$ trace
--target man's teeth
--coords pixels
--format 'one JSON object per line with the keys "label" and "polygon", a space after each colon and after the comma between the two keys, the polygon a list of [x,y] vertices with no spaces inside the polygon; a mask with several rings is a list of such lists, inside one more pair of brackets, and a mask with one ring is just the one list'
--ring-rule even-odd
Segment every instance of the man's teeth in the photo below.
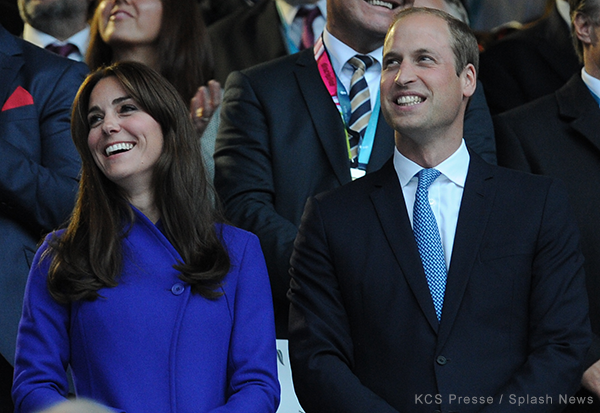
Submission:
{"label": "man's teeth", "polygon": [[414,105],[421,103],[424,99],[420,97],[416,96],[402,96],[398,98],[397,103],[397,104],[405,106],[409,106]]}
{"label": "man's teeth", "polygon": [[388,2],[387,2],[380,0],[367,0],[368,3],[372,5],[377,6],[385,7],[391,10],[394,8],[394,5]]}
{"label": "man's teeth", "polygon": [[105,151],[107,156],[110,156],[118,152],[125,152],[131,150],[134,146],[133,144],[129,143],[118,143],[108,147]]}

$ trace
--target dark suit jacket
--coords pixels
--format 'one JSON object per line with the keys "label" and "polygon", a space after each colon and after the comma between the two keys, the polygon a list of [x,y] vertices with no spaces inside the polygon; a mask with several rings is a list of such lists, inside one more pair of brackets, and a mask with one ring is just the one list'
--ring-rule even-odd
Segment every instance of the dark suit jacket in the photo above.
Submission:
{"label": "dark suit jacket", "polygon": [[568,83],[554,93],[516,109],[494,117],[497,135],[498,158],[499,164],[529,172],[557,177],[565,181],[569,194],[571,203],[582,234],[582,248],[585,258],[586,281],[590,303],[590,316],[592,328],[596,336],[593,346],[588,357],[588,366],[600,358],[600,267],[600,109],[578,72]]}
{"label": "dark suit jacket", "polygon": [[281,22],[274,0],[264,0],[250,8],[245,8],[223,19],[210,27],[208,31],[213,50],[215,67],[214,78],[224,84],[229,73],[240,70],[287,55],[288,50],[281,32]]}
{"label": "dark suit jacket", "polygon": [[[441,323],[438,322],[395,170],[391,161],[378,172],[308,201],[291,260],[290,352],[295,390],[305,412],[361,412],[436,412],[436,394],[444,412],[512,412],[520,410],[510,403],[509,396],[553,397],[554,405],[527,405],[524,412],[560,412],[559,394],[573,394],[579,383],[582,362],[590,342],[582,258],[576,224],[570,217],[565,190],[553,180],[488,165],[472,152],[452,253]],[[477,397],[476,403],[465,404],[451,399],[451,395]],[[480,397],[495,397],[491,405],[483,407]]]}
{"label": "dark suit jacket", "polygon": [[481,55],[479,76],[485,87],[487,102],[493,115],[518,106],[553,92],[559,88],[576,72],[581,68],[571,40],[570,29],[554,5],[550,15],[530,27],[513,33],[487,49]]}
{"label": "dark suit jacket", "polygon": [[[315,194],[335,188],[351,181],[350,169],[343,122],[319,74],[312,50],[308,50],[240,72],[233,72],[226,83],[215,153],[215,186],[226,208],[226,215],[234,224],[257,234],[261,242],[271,279],[274,301],[278,337],[286,337],[289,301],[285,297],[289,286],[289,259],[306,200]],[[495,147],[491,119],[484,100],[473,100],[469,108],[473,116],[469,123],[474,131],[473,139],[466,140],[495,158]],[[380,113],[376,138],[367,173],[378,170],[393,152],[394,134]]]}
{"label": "dark suit jacket", "polygon": [[2,307],[0,314],[0,351],[8,361],[13,362],[17,327],[20,317],[25,284],[34,252],[42,234],[61,225],[69,215],[74,205],[80,164],[79,157],[72,142],[70,132],[70,110],[75,95],[88,70],[87,66],[55,55],[13,36],[0,26],[0,136],[0,243],[2,251],[0,255],[0,300]]}

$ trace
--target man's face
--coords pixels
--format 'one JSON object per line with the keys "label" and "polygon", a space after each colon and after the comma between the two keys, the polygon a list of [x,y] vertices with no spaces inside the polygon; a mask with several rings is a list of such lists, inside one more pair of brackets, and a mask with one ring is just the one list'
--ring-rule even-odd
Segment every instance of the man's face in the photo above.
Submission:
{"label": "man's face", "polygon": [[19,7],[23,20],[35,27],[44,26],[45,21],[53,19],[69,19],[87,15],[90,0],[19,0]]}
{"label": "man's face", "polygon": [[382,43],[388,29],[391,24],[396,13],[404,8],[412,6],[414,0],[328,0],[328,13],[327,17],[329,30],[337,37],[342,33],[346,33],[350,32],[371,37],[379,37]]}
{"label": "man's face", "polygon": [[457,76],[455,65],[455,57],[450,44],[450,32],[445,21],[439,17],[426,14],[411,14],[401,19],[392,29],[384,45],[383,67],[381,81],[381,104],[384,115],[389,124],[402,135],[413,136],[442,136],[451,128],[462,127],[462,119],[468,98],[475,90],[475,70],[470,64]]}

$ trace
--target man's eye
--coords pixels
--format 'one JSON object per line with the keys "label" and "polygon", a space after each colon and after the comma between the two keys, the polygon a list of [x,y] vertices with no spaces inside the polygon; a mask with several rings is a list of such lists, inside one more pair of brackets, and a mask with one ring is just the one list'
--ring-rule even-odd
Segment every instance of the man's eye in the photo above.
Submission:
{"label": "man's eye", "polygon": [[396,67],[401,63],[397,60],[390,60],[385,63],[385,67],[388,68],[392,67]]}

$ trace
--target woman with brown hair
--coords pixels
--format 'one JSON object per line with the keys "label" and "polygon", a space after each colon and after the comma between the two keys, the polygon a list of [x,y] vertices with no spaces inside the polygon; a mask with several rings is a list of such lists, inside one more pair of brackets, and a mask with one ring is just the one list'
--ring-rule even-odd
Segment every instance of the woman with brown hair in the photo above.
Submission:
{"label": "woman with brown hair", "polygon": [[82,159],[82,171],[77,202],[67,228],[49,235],[38,252],[29,277],[22,320],[19,329],[13,391],[16,412],[33,412],[63,401],[68,393],[67,366],[72,370],[77,394],[123,412],[208,412],[218,408],[223,412],[275,412],[279,401],[274,328],[269,282],[259,242],[254,235],[222,223],[212,204],[212,195],[200,155],[195,132],[185,105],[172,85],[146,66],[125,61],[92,73],[81,87],[74,104],[71,134]]}
{"label": "woman with brown hair", "polygon": [[211,118],[221,103],[221,87],[219,83],[211,79],[213,63],[211,48],[201,14],[196,0],[179,0],[175,1],[153,0],[100,0],[91,23],[90,40],[86,61],[92,71],[106,65],[121,61],[135,61],[143,63],[157,71],[173,84],[185,102],[190,105],[190,113],[199,135],[203,135],[202,143],[205,161],[209,170],[209,177],[213,175],[212,155],[218,124],[218,116],[209,124]]}

